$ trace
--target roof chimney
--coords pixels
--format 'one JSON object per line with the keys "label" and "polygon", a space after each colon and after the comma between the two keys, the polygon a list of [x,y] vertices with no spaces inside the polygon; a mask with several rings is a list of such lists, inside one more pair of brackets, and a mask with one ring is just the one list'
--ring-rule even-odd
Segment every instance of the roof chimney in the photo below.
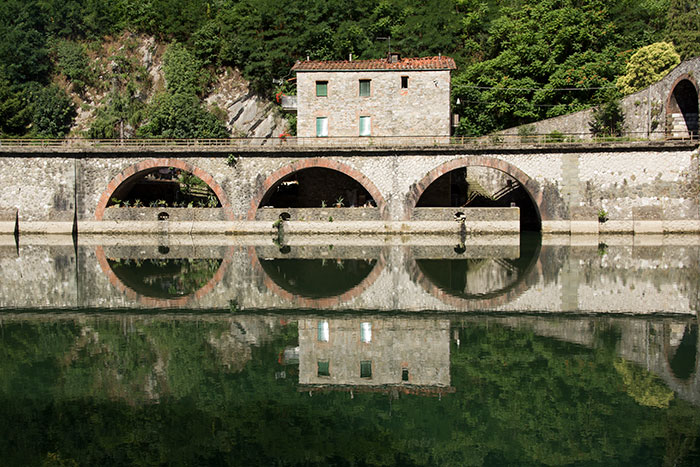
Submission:
{"label": "roof chimney", "polygon": [[391,52],[389,53],[388,62],[391,63],[397,63],[400,59],[400,54],[396,52]]}
{"label": "roof chimney", "polygon": [[349,61],[352,61],[353,57],[352,58],[352,53],[350,53],[349,56]]}

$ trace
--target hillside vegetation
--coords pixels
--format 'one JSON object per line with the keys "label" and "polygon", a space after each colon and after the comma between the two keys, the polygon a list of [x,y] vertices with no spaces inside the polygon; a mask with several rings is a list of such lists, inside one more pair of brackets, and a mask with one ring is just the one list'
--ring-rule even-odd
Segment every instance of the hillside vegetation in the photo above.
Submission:
{"label": "hillside vegetation", "polygon": [[[420,2],[405,0],[289,0],[283,3],[271,0],[5,0],[0,3],[0,136],[13,136],[168,137],[266,136],[285,129],[274,103],[275,92],[293,92],[290,68],[298,59],[344,59],[351,53],[359,59],[384,57],[390,48],[407,56],[450,55],[459,65],[453,79],[453,107],[461,116],[459,134],[474,135],[571,112],[616,98],[619,92],[615,85],[631,56],[642,47],[662,41],[672,42],[683,59],[700,54],[700,16],[696,1],[681,0],[428,0]],[[245,126],[236,124],[239,115],[256,114]]]}

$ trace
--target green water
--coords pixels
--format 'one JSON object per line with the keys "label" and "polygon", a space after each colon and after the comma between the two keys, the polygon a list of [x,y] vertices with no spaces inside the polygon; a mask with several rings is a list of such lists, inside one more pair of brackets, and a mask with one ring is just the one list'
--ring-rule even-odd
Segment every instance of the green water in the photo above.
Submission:
{"label": "green water", "polygon": [[362,245],[293,246],[282,251],[274,244],[259,246],[108,245],[101,249],[90,246],[29,244],[0,250],[0,466],[220,465],[361,466],[565,465],[694,466],[700,464],[700,390],[697,304],[699,247],[671,244],[619,246],[542,244],[532,243],[456,247]]}

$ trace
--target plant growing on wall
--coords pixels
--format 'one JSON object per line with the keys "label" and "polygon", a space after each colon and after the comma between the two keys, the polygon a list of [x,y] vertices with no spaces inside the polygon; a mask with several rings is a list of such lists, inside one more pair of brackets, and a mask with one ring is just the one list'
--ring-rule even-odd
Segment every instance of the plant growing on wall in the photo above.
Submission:
{"label": "plant growing on wall", "polygon": [[589,123],[589,127],[592,134],[597,137],[605,136],[618,137],[622,135],[624,123],[624,115],[618,100],[614,98],[608,100],[594,109],[593,118]]}

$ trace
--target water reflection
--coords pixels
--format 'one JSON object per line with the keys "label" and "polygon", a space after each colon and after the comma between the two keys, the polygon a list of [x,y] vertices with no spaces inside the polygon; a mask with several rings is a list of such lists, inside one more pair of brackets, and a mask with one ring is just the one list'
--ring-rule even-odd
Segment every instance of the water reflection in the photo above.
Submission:
{"label": "water reflection", "polygon": [[698,324],[681,324],[670,326],[669,341],[667,348],[668,356],[670,360],[670,365],[673,375],[680,380],[686,380],[690,379],[692,375],[698,371],[697,367],[698,347]]}
{"label": "water reflection", "polygon": [[[627,244],[608,241],[603,249],[597,240],[589,244],[572,244],[573,238],[549,240],[543,245],[539,238],[469,239],[457,249],[452,238],[419,239],[425,243],[403,238],[334,239],[332,243],[314,238],[288,244],[284,252],[268,238],[157,238],[140,245],[137,239],[117,237],[75,247],[69,237],[65,245],[54,239],[55,244],[25,243],[0,250],[0,307],[61,309],[128,308],[174,308],[208,310],[286,310],[302,307],[320,310],[405,311],[547,313],[667,313],[695,315],[700,305],[700,247],[683,238],[673,243],[664,238],[655,243]],[[676,342],[680,345],[685,331],[679,330]]]}
{"label": "water reflection", "polygon": [[107,259],[110,267],[120,281],[127,287],[139,294],[147,297],[160,298],[175,298],[189,295],[197,291],[210,281],[221,266],[223,259],[199,259],[179,258],[157,259],[120,259]]}
{"label": "water reflection", "polygon": [[411,392],[422,394],[455,391],[450,386],[450,321],[445,319],[383,318],[372,315],[360,318],[351,317],[331,319],[315,318],[300,320],[298,325],[299,333],[299,376],[300,390],[326,390],[365,391],[370,390]]}
{"label": "water reflection", "polygon": [[293,295],[315,299],[342,295],[356,287],[369,275],[377,263],[377,259],[353,259],[331,258],[308,259],[290,258],[280,258],[276,259],[260,259],[261,266],[269,278],[280,287]]}
{"label": "water reflection", "polygon": [[365,464],[447,465],[453,459],[481,465],[564,464],[635,465],[644,464],[697,465],[700,430],[700,406],[697,371],[681,382],[672,377],[665,347],[677,345],[676,355],[698,322],[679,318],[607,318],[483,317],[447,319],[428,315],[389,316],[378,314],[319,316],[298,313],[283,315],[78,315],[50,314],[31,316],[4,312],[0,323],[0,454],[7,465],[42,465],[58,459],[68,465],[162,464],[215,465],[329,465],[351,460]]}

